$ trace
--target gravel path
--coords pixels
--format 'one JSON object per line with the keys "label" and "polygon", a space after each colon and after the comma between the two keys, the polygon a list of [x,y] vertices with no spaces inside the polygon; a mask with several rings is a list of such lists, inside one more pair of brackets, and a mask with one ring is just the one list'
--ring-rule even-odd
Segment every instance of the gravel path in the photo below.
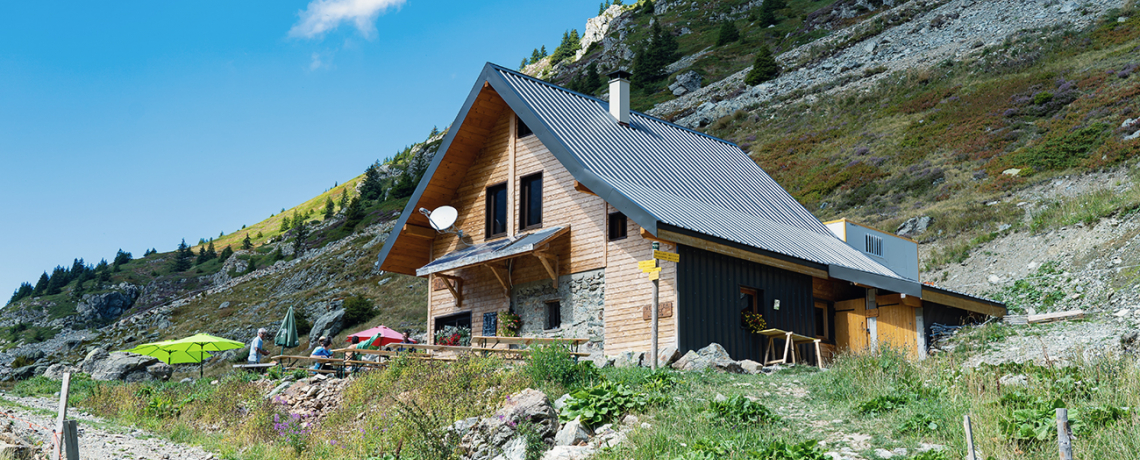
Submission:
{"label": "gravel path", "polygon": [[[170,442],[138,429],[108,428],[101,419],[79,411],[69,411],[69,419],[78,420],[80,451],[81,458],[108,460],[147,459],[180,460],[207,460],[217,458],[199,447]],[[0,398],[7,402],[0,409],[9,419],[16,418],[12,425],[13,431],[25,438],[43,441],[45,455],[52,450],[52,433],[39,427],[54,427],[54,417],[33,409],[41,409],[54,413],[58,407],[58,401],[33,397],[22,397],[0,392]],[[40,426],[28,427],[27,421]]]}

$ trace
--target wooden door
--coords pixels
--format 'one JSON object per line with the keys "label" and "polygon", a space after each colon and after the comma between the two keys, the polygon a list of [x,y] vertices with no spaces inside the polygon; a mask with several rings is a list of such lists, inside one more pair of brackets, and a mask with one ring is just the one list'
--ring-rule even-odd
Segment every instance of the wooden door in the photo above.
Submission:
{"label": "wooden door", "polygon": [[836,345],[839,350],[847,349],[856,352],[865,350],[870,344],[869,329],[867,323],[867,313],[865,307],[865,299],[854,299],[835,303],[835,321]]}
{"label": "wooden door", "polygon": [[909,355],[917,356],[916,320],[915,309],[906,305],[899,304],[879,307],[880,312],[877,329],[880,343],[898,350],[906,350]]}

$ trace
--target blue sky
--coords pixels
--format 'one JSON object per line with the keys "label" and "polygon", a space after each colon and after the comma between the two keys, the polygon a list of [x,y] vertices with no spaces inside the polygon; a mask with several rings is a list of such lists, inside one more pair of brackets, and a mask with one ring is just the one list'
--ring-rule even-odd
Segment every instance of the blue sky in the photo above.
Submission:
{"label": "blue sky", "polygon": [[6,19],[0,31],[0,194],[0,297],[1,304],[22,281],[34,282],[42,272],[80,257],[91,263],[111,258],[119,247],[140,256],[147,248],[171,251],[183,237],[190,243],[256,222],[359,174],[369,163],[425,138],[432,127],[451,123],[485,61],[514,67],[537,46],[556,47],[565,29],[580,29],[597,12],[598,1],[278,0],[227,2],[0,2],[0,15]]}

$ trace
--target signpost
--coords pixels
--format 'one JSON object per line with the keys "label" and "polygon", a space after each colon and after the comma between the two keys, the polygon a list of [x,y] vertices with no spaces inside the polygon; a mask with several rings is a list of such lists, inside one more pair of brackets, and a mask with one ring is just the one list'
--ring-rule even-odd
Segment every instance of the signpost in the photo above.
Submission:
{"label": "signpost", "polygon": [[639,269],[646,273],[653,285],[652,292],[651,319],[651,351],[650,358],[652,362],[652,368],[655,372],[658,368],[658,330],[659,308],[659,281],[661,269],[657,262],[661,260],[675,263],[679,263],[679,254],[660,251],[660,242],[652,242],[654,260],[638,261]]}

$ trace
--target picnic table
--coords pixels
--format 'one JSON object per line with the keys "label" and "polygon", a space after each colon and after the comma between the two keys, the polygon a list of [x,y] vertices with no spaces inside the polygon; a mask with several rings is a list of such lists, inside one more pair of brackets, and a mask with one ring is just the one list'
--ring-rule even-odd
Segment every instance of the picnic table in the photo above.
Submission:
{"label": "picnic table", "polygon": [[[810,343],[814,344],[817,363],[818,368],[823,368],[823,363],[820,348],[820,344],[821,340],[778,329],[767,329],[759,332],[768,338],[768,345],[765,353],[764,362],[765,365],[774,364],[787,364],[790,355],[792,364],[796,362],[797,345]],[[782,357],[778,358],[770,359],[773,354],[775,340],[785,340],[784,351]]]}
{"label": "picnic table", "polygon": [[[359,349],[351,348],[336,349],[332,350],[335,353],[355,353],[386,357],[394,357],[404,355],[414,359],[456,360],[454,357],[450,357],[436,356],[432,354],[409,351],[400,352],[391,350],[377,349]],[[466,347],[452,347],[455,348],[461,348],[466,350]],[[416,348],[424,347],[421,345],[416,345]],[[370,364],[375,362],[368,361]]]}
{"label": "picnic table", "polygon": [[[528,337],[475,336],[472,336],[471,340],[473,345],[478,344],[478,347],[484,349],[493,349],[497,345],[501,344],[508,345],[523,345],[528,346],[544,344],[553,344],[557,343],[566,344],[570,346],[573,353],[577,354],[579,346],[588,342],[590,339],[580,338],[550,338]],[[586,352],[585,356],[589,356]]]}
{"label": "picnic table", "polygon": [[[283,367],[294,369],[304,369],[310,372],[342,375],[348,371],[350,366],[352,371],[358,370],[364,367],[381,367],[385,365],[379,362],[356,360],[341,358],[327,358],[308,356],[286,355],[279,355],[271,358],[282,363]],[[307,365],[303,366],[296,366],[299,361],[306,361],[312,363],[318,363],[331,365],[335,369],[313,369]],[[286,360],[292,361],[288,365],[284,365]]]}

